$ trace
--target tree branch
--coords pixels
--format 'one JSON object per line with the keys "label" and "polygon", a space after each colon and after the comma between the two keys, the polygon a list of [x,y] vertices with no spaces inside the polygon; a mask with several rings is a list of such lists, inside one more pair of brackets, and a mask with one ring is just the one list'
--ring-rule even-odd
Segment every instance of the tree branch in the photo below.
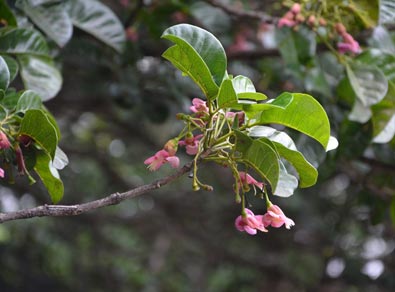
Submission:
{"label": "tree branch", "polygon": [[27,209],[19,210],[14,212],[4,213],[0,213],[0,223],[21,219],[26,219],[36,217],[44,217],[73,216],[82,214],[92,210],[112,205],[116,205],[127,199],[136,197],[148,192],[159,188],[170,183],[191,170],[192,166],[192,161],[184,166],[174,174],[145,185],[137,187],[128,191],[121,193],[114,193],[103,198],[85,203],[73,205],[45,205]]}
{"label": "tree branch", "polygon": [[206,2],[213,6],[218,8],[229,14],[239,18],[248,18],[258,20],[262,22],[269,23],[273,23],[275,22],[275,18],[271,17],[271,16],[261,12],[255,11],[248,11],[242,10],[221,4],[219,1],[215,0],[206,0]]}

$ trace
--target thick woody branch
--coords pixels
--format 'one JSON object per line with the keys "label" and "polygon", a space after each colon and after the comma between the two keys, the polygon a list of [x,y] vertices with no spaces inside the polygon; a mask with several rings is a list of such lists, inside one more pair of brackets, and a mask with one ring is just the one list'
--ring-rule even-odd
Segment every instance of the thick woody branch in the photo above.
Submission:
{"label": "thick woody branch", "polygon": [[73,205],[45,205],[13,212],[5,213],[0,213],[0,223],[3,223],[7,221],[37,217],[42,217],[75,216],[96,209],[112,205],[116,205],[125,200],[136,197],[161,187],[170,183],[191,170],[192,163],[188,163],[174,174],[145,185],[141,186],[122,193],[114,193],[101,199],[85,203]]}

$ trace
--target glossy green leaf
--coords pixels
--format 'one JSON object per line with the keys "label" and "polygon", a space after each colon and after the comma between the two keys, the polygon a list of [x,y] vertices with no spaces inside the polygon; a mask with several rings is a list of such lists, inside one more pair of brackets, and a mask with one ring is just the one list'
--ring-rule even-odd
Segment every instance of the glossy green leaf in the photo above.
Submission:
{"label": "glossy green leaf", "polygon": [[283,145],[288,148],[292,150],[297,150],[295,143],[289,135],[282,131],[279,131],[271,127],[265,126],[255,126],[251,128],[250,127],[248,134],[249,136],[254,137],[265,137],[269,139],[273,142],[281,143]]}
{"label": "glossy green leaf", "polygon": [[38,94],[31,90],[27,90],[21,95],[16,106],[16,112],[20,112],[24,113],[28,110],[33,109],[41,109],[42,105],[42,102],[40,97]]}
{"label": "glossy green leaf", "polygon": [[225,79],[222,83],[220,88],[219,91],[217,99],[219,108],[225,108],[231,105],[232,104],[237,103],[237,96],[231,80],[229,79]]}
{"label": "glossy green leaf", "polygon": [[59,177],[57,170],[52,166],[51,158],[46,152],[42,151],[37,151],[36,156],[36,163],[34,167],[35,172],[36,172],[42,181],[44,185],[47,189],[51,198],[52,202],[55,204],[59,202],[62,198],[64,193],[64,187],[62,182]]}
{"label": "glossy green leaf", "polygon": [[52,159],[55,157],[55,153],[59,137],[55,128],[43,110],[34,109],[26,111],[25,115],[22,120],[19,132],[20,135],[26,135],[34,139],[34,141],[48,153]]}
{"label": "glossy green leaf", "polygon": [[7,116],[7,110],[4,106],[0,105],[0,121],[3,121]]}
{"label": "glossy green leaf", "polygon": [[394,24],[395,22],[395,2],[392,0],[380,0],[379,20],[379,23],[382,24]]}
{"label": "glossy green leaf", "polygon": [[256,170],[257,172],[269,182],[271,186],[274,192],[277,185],[279,174],[279,157],[273,144],[268,139],[264,138],[259,139],[255,140],[249,137],[245,134],[241,132],[236,130],[236,151],[240,154],[239,158],[241,162],[245,163]]}
{"label": "glossy green leaf", "polygon": [[15,108],[21,94],[20,92],[17,92],[13,90],[7,90],[7,91],[4,97],[1,101],[1,104],[9,111],[13,111]]}
{"label": "glossy green leaf", "polygon": [[271,109],[276,108],[284,109],[291,103],[293,99],[293,95],[290,93],[284,92],[286,93],[283,93],[275,99],[270,100],[266,103],[257,104],[255,103],[245,103],[233,104],[231,108],[239,110],[244,110],[247,114],[260,112]]}
{"label": "glossy green leaf", "polygon": [[357,97],[361,102],[365,106],[373,105],[379,102],[383,99],[387,92],[388,88],[388,82],[383,73],[376,67],[370,65],[364,64],[356,63],[351,66],[346,66],[347,75],[349,79],[351,85]]}
{"label": "glossy green leaf", "polygon": [[17,26],[17,22],[15,17],[13,13],[7,4],[7,1],[5,0],[0,0],[0,18],[6,21],[6,24],[9,26]]}
{"label": "glossy green leaf", "polygon": [[250,92],[256,92],[256,90],[252,82],[249,78],[244,76],[238,75],[232,79],[233,86],[237,94],[241,93]]}
{"label": "glossy green leaf", "polygon": [[42,56],[47,56],[49,53],[48,47],[45,38],[37,31],[32,29],[20,28],[5,27],[0,29],[0,54],[8,53],[9,54],[28,54]]}
{"label": "glossy green leaf", "polygon": [[10,82],[10,72],[7,65],[6,61],[0,56],[0,89],[6,90],[7,89]]}
{"label": "glossy green leaf", "polygon": [[211,33],[205,30],[195,26],[187,24],[178,24],[165,30],[161,37],[172,41],[191,58],[193,54],[197,54],[204,62],[209,70],[214,81],[217,86],[220,86],[225,75],[227,66],[227,61],[225,51],[218,39]]}
{"label": "glossy green leaf", "polygon": [[64,3],[60,2],[55,3],[51,5],[32,5],[30,0],[19,0],[17,3],[18,8],[20,8],[48,37],[55,41],[55,43],[62,47],[69,41],[72,35],[73,29],[72,23],[70,18],[65,8]]}
{"label": "glossy green leaf", "polygon": [[291,95],[292,98],[289,104],[284,108],[278,107],[280,106],[273,107],[262,112],[259,122],[261,124],[271,124],[269,123],[280,124],[292,128],[309,136],[316,140],[326,149],[330,135],[330,126],[328,118],[325,111],[321,105],[312,97],[310,95],[297,93],[291,94],[288,93],[285,97]]}
{"label": "glossy green leaf", "polygon": [[117,51],[122,52],[125,42],[125,34],[123,26],[117,16],[106,6],[100,2],[95,0],[70,0],[69,11],[69,15],[74,25],[92,35]]}
{"label": "glossy green leaf", "polygon": [[280,167],[279,170],[279,179],[277,183],[277,185],[273,194],[274,195],[282,197],[290,197],[298,186],[298,181],[296,177],[292,175],[288,174],[288,173],[285,167],[281,161],[279,163]]}
{"label": "glossy green leaf", "polygon": [[3,55],[1,56],[7,64],[10,75],[10,82],[12,82],[15,78],[17,75],[19,70],[19,66],[16,60],[13,58],[7,55]]}
{"label": "glossy green leaf", "polygon": [[173,65],[191,78],[201,89],[207,98],[208,99],[212,99],[217,95],[218,91],[218,87],[215,83],[208,68],[204,62],[194,51],[190,46],[190,48],[186,47],[182,49],[177,44],[167,49],[162,55],[166,59],[170,61]]}
{"label": "glossy green leaf", "polygon": [[300,182],[300,188],[304,188],[312,186],[316,183],[318,176],[318,172],[315,167],[308,162],[301,152],[289,148],[280,143],[273,141],[280,156],[284,158],[291,163],[298,173]]}
{"label": "glossy green leaf", "polygon": [[39,57],[26,55],[18,56],[18,58],[20,64],[21,74],[22,79],[26,88],[34,91],[38,93],[41,97],[43,101],[45,101],[55,97],[61,88],[62,84],[62,77],[59,71],[56,67],[52,59],[44,57]]}

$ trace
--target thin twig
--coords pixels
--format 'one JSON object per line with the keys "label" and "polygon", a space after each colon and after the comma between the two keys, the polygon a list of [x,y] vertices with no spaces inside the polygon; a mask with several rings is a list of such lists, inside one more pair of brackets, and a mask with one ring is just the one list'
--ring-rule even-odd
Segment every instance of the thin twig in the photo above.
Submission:
{"label": "thin twig", "polygon": [[206,2],[215,7],[219,8],[225,12],[231,15],[241,18],[248,18],[258,20],[267,23],[274,23],[275,20],[276,19],[262,12],[254,11],[247,11],[238,9],[231,6],[227,6],[223,4],[216,0],[206,0]]}
{"label": "thin twig", "polygon": [[159,188],[170,183],[191,170],[192,163],[188,163],[174,174],[145,185],[137,187],[128,191],[121,193],[114,193],[103,198],[85,203],[73,205],[44,205],[32,208],[20,210],[14,212],[0,213],[0,223],[3,223],[7,221],[37,217],[44,217],[73,216],[88,212],[89,211],[111,205],[116,205],[125,200],[139,196],[148,192]]}

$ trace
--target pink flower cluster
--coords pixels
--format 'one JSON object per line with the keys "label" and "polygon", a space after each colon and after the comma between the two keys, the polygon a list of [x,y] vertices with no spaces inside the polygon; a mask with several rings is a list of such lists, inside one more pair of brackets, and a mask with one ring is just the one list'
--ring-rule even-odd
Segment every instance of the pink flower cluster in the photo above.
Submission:
{"label": "pink flower cluster", "polygon": [[237,217],[235,221],[235,225],[236,229],[242,232],[246,232],[251,235],[255,235],[258,230],[264,232],[268,231],[266,227],[270,226],[278,228],[284,225],[288,229],[295,224],[293,220],[285,216],[282,210],[276,205],[270,205],[264,215],[256,215],[250,210],[246,208],[246,215],[244,216],[241,215]]}
{"label": "pink flower cluster", "polygon": [[280,28],[284,26],[290,27],[294,27],[295,26],[299,23],[304,21],[305,20],[303,16],[300,14],[301,10],[301,5],[297,3],[295,3],[287,13],[278,21],[277,26]]}
{"label": "pink flower cluster", "polygon": [[174,155],[170,155],[170,153],[163,149],[159,151],[154,155],[148,158],[144,161],[144,164],[148,165],[148,169],[151,171],[155,171],[159,169],[163,164],[168,163],[174,168],[178,168],[180,162],[178,157]]}
{"label": "pink flower cluster", "polygon": [[243,185],[253,185],[257,187],[261,190],[263,189],[263,183],[261,182],[256,181],[252,176],[245,172],[241,171],[240,170],[239,174],[242,186]]}
{"label": "pink flower cluster", "polygon": [[[11,145],[9,140],[6,134],[2,131],[0,131],[0,150],[5,149],[11,148],[10,147]],[[0,177],[3,179],[5,174],[3,169],[1,167],[0,169]]]}
{"label": "pink flower cluster", "polygon": [[201,134],[195,136],[191,135],[191,137],[187,137],[183,140],[179,141],[179,145],[182,146],[186,146],[186,153],[190,155],[194,155],[197,154],[198,151],[199,141],[203,135]]}
{"label": "pink flower cluster", "polygon": [[337,31],[343,40],[343,41],[338,43],[337,45],[339,52],[343,54],[347,52],[351,52],[352,53],[357,54],[361,53],[361,49],[358,42],[353,38],[353,36],[348,33],[347,32],[345,28],[342,23],[337,23],[335,26],[336,31]]}

